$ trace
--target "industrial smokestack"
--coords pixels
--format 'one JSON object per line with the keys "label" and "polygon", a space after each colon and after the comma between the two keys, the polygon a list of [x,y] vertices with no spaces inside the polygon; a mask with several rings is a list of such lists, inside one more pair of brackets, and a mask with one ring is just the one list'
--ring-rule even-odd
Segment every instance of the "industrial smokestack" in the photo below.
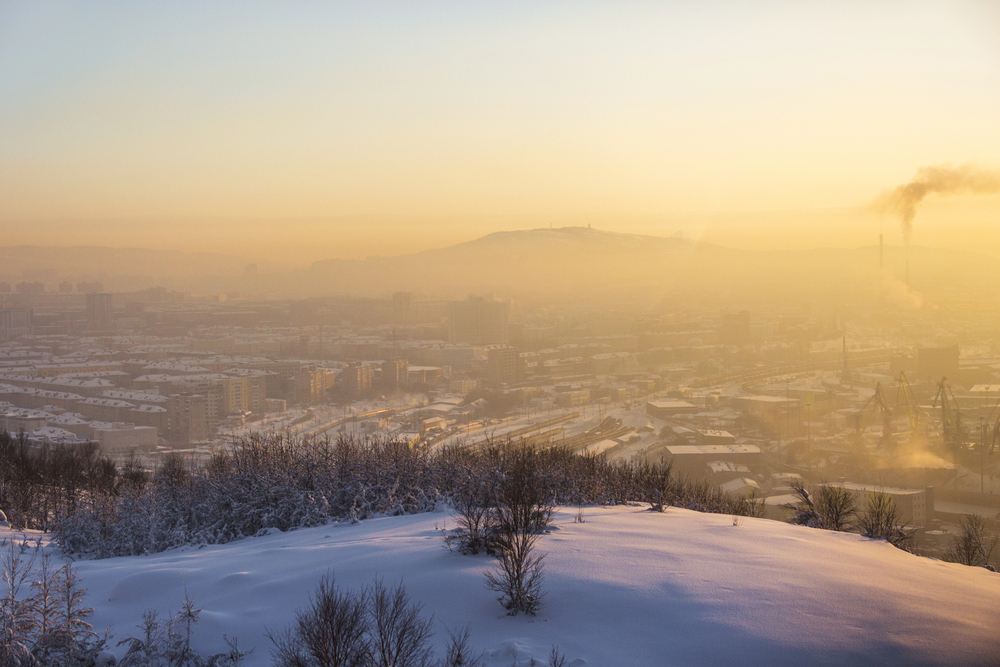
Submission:
{"label": "industrial smokestack", "polygon": [[964,165],[959,167],[941,166],[920,168],[912,181],[883,194],[876,202],[876,208],[882,212],[898,216],[900,220],[906,248],[906,283],[909,287],[909,247],[912,234],[912,226],[919,203],[928,195],[934,193],[944,195],[964,193],[985,194],[1000,192],[1000,173],[976,168],[972,165]]}
{"label": "industrial smokestack", "polygon": [[883,295],[883,284],[884,262],[883,236],[880,232],[879,239],[879,262],[878,285],[878,299],[881,300]]}

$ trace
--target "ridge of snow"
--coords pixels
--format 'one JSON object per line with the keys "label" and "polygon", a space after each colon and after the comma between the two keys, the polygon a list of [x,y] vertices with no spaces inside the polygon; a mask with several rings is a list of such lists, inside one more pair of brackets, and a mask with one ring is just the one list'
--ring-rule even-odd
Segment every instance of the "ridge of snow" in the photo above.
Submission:
{"label": "ridge of snow", "polygon": [[376,575],[388,584],[402,580],[410,596],[434,616],[436,646],[441,654],[448,632],[471,624],[473,646],[487,653],[487,665],[529,665],[532,658],[546,664],[551,645],[557,645],[573,665],[960,665],[997,664],[1000,657],[1000,573],[918,557],[864,537],[748,518],[736,526],[731,517],[674,509],[660,515],[636,506],[584,508],[585,523],[575,523],[576,508],[556,510],[552,531],[539,540],[538,549],[545,554],[545,600],[538,617],[509,617],[483,584],[483,573],[493,559],[460,555],[443,549],[440,526],[454,527],[452,516],[444,512],[367,520],[357,525],[333,524],[199,548],[187,547],[149,556],[78,562],[76,567],[89,592],[85,603],[97,609],[92,620],[98,630],[110,625],[117,640],[133,633],[144,609],[176,613],[186,592],[202,610],[193,644],[205,654],[224,650],[223,633],[238,638],[241,649],[254,648],[246,667],[270,665],[270,645],[265,632],[285,629],[327,570],[335,573],[337,584],[351,589],[371,584]]}

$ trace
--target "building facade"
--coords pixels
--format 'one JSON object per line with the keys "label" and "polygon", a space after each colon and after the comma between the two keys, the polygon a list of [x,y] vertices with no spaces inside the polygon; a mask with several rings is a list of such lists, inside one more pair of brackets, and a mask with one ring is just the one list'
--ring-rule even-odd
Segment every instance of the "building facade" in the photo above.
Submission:
{"label": "building facade", "polygon": [[452,302],[449,307],[448,328],[450,343],[466,343],[480,345],[505,345],[509,343],[510,335],[509,328],[510,304],[506,301],[498,301],[481,297],[470,297],[464,301]]}
{"label": "building facade", "polygon": [[86,295],[86,310],[87,328],[91,330],[109,330],[113,328],[113,296],[109,293],[91,293]]}

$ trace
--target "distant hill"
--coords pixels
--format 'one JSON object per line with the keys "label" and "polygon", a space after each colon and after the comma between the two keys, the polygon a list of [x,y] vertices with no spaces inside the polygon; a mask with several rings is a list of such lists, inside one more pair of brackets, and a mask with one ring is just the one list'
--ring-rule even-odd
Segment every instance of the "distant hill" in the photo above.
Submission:
{"label": "distant hill", "polygon": [[[897,246],[885,247],[886,274],[879,276],[877,246],[767,252],[737,250],[686,239],[625,234],[580,227],[497,232],[464,244],[402,256],[316,262],[309,268],[274,277],[272,286],[283,293],[381,295],[400,289],[452,297],[481,292],[504,294],[586,295],[590,298],[633,298],[654,302],[663,299],[708,300],[722,304],[803,302],[818,299],[848,304],[874,300],[880,288],[901,305],[912,305],[920,296],[910,295],[901,280],[904,274],[904,249]],[[909,250],[913,288],[925,294],[975,293],[998,283],[1000,269],[994,257],[980,254],[915,246]]]}
{"label": "distant hill", "polygon": [[730,254],[726,249],[675,238],[650,237],[571,227],[494,233],[473,241],[449,247],[402,256],[361,260],[327,260],[314,263],[308,273],[330,288],[343,293],[375,293],[407,288],[445,295],[461,295],[472,291],[521,292],[547,294],[586,291],[611,292],[629,285],[640,287],[652,285],[662,279],[665,261],[679,267],[701,257]]}
{"label": "distant hill", "polygon": [[0,274],[19,280],[25,269],[57,269],[59,274],[105,280],[110,289],[133,289],[148,281],[194,292],[257,291],[287,298],[338,295],[377,297],[404,290],[445,298],[459,298],[471,293],[574,298],[593,302],[624,299],[652,305],[665,300],[693,305],[796,304],[820,301],[848,306],[875,302],[881,288],[884,301],[905,307],[919,305],[925,296],[942,302],[953,299],[985,304],[997,301],[1000,263],[991,255],[915,246],[909,251],[913,293],[902,283],[905,263],[903,247],[885,247],[885,273],[879,276],[878,246],[764,252],[738,250],[681,238],[617,233],[582,227],[560,228],[497,232],[469,242],[413,254],[357,260],[331,259],[316,262],[305,268],[260,264],[260,279],[251,287],[242,278],[247,259],[223,254],[92,247],[49,248],[26,246],[0,248]]}

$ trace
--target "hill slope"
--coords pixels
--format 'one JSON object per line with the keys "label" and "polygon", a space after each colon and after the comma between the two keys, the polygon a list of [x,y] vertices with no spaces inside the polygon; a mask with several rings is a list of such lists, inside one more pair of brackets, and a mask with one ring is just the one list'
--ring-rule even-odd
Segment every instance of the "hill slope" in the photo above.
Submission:
{"label": "hill slope", "polygon": [[[571,227],[496,233],[447,248],[394,257],[374,257],[363,260],[328,260],[314,263],[309,269],[274,277],[276,287],[287,293],[382,295],[401,289],[455,297],[478,292],[510,294],[573,294],[587,298],[627,296],[653,302],[666,298],[710,299],[718,303],[785,303],[814,299],[830,299],[840,303],[874,302],[879,284],[878,246],[850,249],[822,248],[792,252],[762,252],[738,250],[677,238],[614,233],[587,228]],[[992,256],[914,246],[910,252],[911,273],[915,290],[936,294],[994,283],[1000,276],[1000,266]],[[904,275],[904,249],[887,246],[884,257],[889,273]]]}
{"label": "hill slope", "polygon": [[462,556],[443,549],[438,527],[453,521],[443,513],[369,520],[357,525],[331,525],[201,548],[187,548],[150,556],[77,563],[98,628],[110,625],[119,639],[129,634],[145,609],[176,612],[186,591],[203,609],[195,640],[203,649],[222,650],[222,632],[238,637],[241,647],[256,647],[247,665],[269,665],[269,644],[264,631],[285,628],[325,572],[334,570],[338,584],[349,587],[367,585],[377,576],[388,582],[403,580],[410,595],[434,615],[437,645],[444,645],[445,627],[456,629],[471,623],[473,644],[487,652],[487,665],[528,665],[532,657],[545,664],[551,645],[557,644],[573,665],[995,665],[1000,657],[1000,574],[917,557],[865,538],[750,518],[736,527],[729,517],[672,509],[660,515],[638,507],[588,508],[585,523],[574,523],[574,511],[557,512],[553,531],[540,540],[540,550],[547,552],[544,608],[537,617],[508,617],[483,584],[483,572],[493,561],[487,557]]}

